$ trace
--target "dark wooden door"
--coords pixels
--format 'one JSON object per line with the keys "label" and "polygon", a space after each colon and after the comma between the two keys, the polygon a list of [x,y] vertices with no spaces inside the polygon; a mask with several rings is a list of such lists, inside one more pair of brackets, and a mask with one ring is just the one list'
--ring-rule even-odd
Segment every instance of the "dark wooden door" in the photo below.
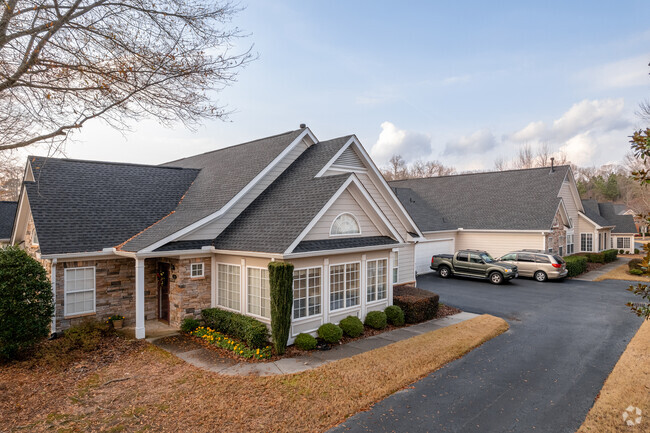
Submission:
{"label": "dark wooden door", "polygon": [[157,283],[158,285],[158,319],[164,321],[169,322],[169,309],[170,311],[169,291],[170,263],[158,263]]}

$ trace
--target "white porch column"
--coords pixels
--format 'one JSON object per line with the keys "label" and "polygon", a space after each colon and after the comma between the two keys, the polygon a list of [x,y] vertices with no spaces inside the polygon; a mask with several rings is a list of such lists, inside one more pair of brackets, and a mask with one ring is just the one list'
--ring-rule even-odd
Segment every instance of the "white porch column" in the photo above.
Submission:
{"label": "white porch column", "polygon": [[365,319],[367,312],[366,313],[367,307],[367,258],[366,254],[363,254],[361,259],[360,274],[360,295],[361,315],[360,319],[363,321]]}
{"label": "white porch column", "polygon": [[135,298],[136,320],[135,335],[136,339],[145,339],[145,298],[144,294],[145,278],[145,260],[143,259],[136,258],[136,273]]}
{"label": "white porch column", "polygon": [[57,312],[56,305],[56,271],[57,259],[53,259],[51,265],[51,280],[52,294],[54,309],[52,317],[51,328],[51,334],[56,333],[56,316]]}
{"label": "white porch column", "polygon": [[322,299],[323,323],[328,323],[329,319],[330,299],[329,269],[329,259],[325,258],[323,261],[323,273],[321,277],[322,289]]}

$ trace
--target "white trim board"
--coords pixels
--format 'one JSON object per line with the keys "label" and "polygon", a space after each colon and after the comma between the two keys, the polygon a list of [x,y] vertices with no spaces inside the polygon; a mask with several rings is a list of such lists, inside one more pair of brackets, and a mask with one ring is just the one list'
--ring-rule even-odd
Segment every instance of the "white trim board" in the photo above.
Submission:
{"label": "white trim board", "polygon": [[225,205],[221,209],[178,231],[138,251],[138,253],[148,253],[153,251],[159,247],[168,243],[199,228],[204,225],[209,223],[225,214],[229,210],[264,177],[281,161],[298,145],[308,136],[316,144],[318,141],[309,128],[307,128],[290,144],[269,164],[259,173]]}

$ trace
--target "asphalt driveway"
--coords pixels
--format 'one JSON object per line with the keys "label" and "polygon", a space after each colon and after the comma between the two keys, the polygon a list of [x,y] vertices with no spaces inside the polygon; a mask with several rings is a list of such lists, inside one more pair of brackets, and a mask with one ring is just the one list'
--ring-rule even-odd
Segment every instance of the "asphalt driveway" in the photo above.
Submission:
{"label": "asphalt driveway", "polygon": [[433,273],[418,278],[419,287],[439,293],[441,301],[469,312],[491,314],[506,319],[511,327],[509,331],[403,390],[378,403],[368,411],[355,415],[332,431],[378,432],[574,432],[581,424],[608,375],[642,322],[624,304],[635,297],[625,290],[629,285],[621,281],[590,282],[571,280],[543,283],[521,278],[500,286],[473,279],[442,279]]}

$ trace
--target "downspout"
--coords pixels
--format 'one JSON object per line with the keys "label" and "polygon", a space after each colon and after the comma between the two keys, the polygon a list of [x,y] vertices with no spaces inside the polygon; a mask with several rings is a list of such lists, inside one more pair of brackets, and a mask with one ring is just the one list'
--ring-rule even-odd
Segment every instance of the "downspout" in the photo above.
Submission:
{"label": "downspout", "polygon": [[56,306],[56,272],[57,258],[53,259],[52,258],[51,275],[52,301],[54,306],[54,309],[52,317],[51,328],[51,335],[56,335],[56,313],[57,315]]}

